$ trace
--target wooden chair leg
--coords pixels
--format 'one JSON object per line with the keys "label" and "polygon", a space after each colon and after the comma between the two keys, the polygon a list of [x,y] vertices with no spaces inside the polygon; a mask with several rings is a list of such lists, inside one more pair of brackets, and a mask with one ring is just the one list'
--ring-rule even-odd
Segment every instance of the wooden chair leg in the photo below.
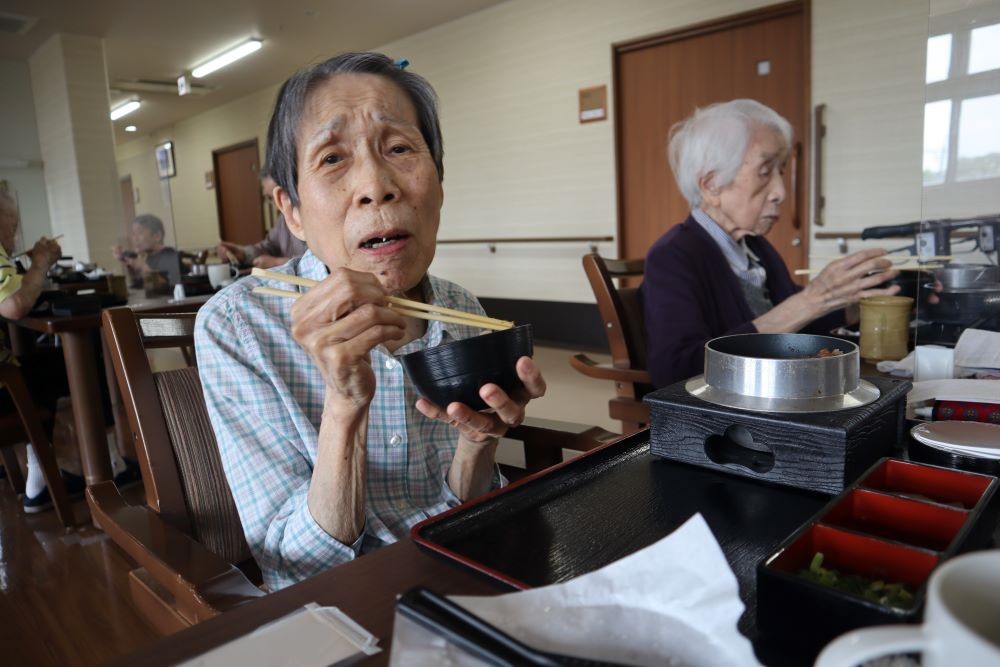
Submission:
{"label": "wooden chair leg", "polygon": [[7,477],[11,484],[16,494],[23,494],[25,490],[25,483],[16,454],[11,447],[4,447],[0,452],[1,453]]}
{"label": "wooden chair leg", "polygon": [[8,390],[21,418],[24,429],[33,447],[38,461],[41,467],[59,519],[66,528],[73,528],[76,524],[72,506],[69,500],[64,481],[60,475],[53,448],[38,417],[20,369],[7,367],[0,372],[0,378]]}

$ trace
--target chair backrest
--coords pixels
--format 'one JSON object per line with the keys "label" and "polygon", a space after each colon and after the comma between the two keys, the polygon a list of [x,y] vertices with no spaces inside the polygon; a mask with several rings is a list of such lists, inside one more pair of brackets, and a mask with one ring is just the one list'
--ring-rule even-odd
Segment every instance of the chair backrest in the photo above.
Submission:
{"label": "chair backrest", "polygon": [[646,367],[647,361],[646,334],[639,288],[630,286],[617,287],[614,279],[640,277],[644,272],[645,259],[609,260],[593,253],[583,256],[582,262],[597,303],[612,358],[611,364],[599,364],[583,354],[577,354],[570,358],[570,365],[588,377],[614,381],[616,397],[609,401],[609,416],[622,422],[623,433],[630,433],[649,424],[649,410],[642,401],[643,396],[653,390]]}
{"label": "chair backrest", "polygon": [[617,287],[613,280],[617,278],[640,277],[644,274],[645,259],[606,259],[597,254],[588,254],[583,257],[583,266],[595,296],[608,341],[614,367],[622,368],[645,369],[647,361],[646,340],[642,306],[638,287]]}
{"label": "chair backrest", "polygon": [[212,552],[233,564],[245,564],[251,557],[231,493],[225,478],[216,441],[208,416],[196,368],[190,367],[153,373],[146,350],[158,348],[192,349],[196,305],[183,312],[139,311],[123,308],[105,309],[103,332],[113,362],[141,469],[148,506],[170,524],[189,535]]}

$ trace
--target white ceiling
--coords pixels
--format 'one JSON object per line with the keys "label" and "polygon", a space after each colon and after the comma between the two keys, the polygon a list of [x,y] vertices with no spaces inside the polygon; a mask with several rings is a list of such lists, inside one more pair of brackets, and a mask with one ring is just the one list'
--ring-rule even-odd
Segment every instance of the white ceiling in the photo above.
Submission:
{"label": "white ceiling", "polygon": [[[0,33],[0,59],[25,61],[54,33],[82,34],[104,38],[112,106],[138,94],[143,107],[114,123],[116,142],[121,143],[284,80],[292,72],[306,64],[343,51],[371,49],[502,2],[501,0],[2,0],[0,15],[15,14],[38,19],[24,34]],[[263,49],[194,83],[211,87],[209,94],[179,97],[175,92],[137,93],[115,90],[115,82],[143,80],[174,82],[181,73],[252,37],[264,39]],[[137,125],[138,134],[124,133],[125,125]]]}

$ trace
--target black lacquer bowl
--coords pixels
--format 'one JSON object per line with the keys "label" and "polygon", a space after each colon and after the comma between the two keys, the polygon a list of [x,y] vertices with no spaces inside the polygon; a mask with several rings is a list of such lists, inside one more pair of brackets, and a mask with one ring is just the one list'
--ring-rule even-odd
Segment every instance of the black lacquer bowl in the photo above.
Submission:
{"label": "black lacquer bowl", "polygon": [[482,410],[488,407],[479,395],[480,387],[493,382],[509,393],[523,386],[516,372],[516,361],[523,356],[533,356],[532,325],[525,324],[510,329],[477,336],[403,355],[400,360],[407,374],[420,394],[444,409],[452,402],[461,402],[476,410]]}

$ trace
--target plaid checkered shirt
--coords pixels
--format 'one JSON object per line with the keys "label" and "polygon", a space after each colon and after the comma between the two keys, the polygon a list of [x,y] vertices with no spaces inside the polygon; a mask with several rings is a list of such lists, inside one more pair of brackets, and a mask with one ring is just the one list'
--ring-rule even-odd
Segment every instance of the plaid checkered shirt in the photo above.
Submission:
{"label": "plaid checkered shirt", "polygon": [[[380,345],[370,353],[378,387],[368,412],[366,526],[355,544],[343,544],[329,535],[315,522],[307,506],[307,494],[316,457],[325,390],[324,380],[310,357],[291,336],[291,299],[252,294],[252,288],[259,285],[295,290],[273,280],[247,277],[220,292],[199,310],[195,336],[199,370],[209,415],[217,438],[221,458],[249,546],[262,571],[267,588],[274,591],[408,535],[411,525],[461,503],[447,484],[447,474],[457,446],[458,432],[444,423],[426,418],[414,408],[418,395],[395,356]],[[479,314],[485,313],[476,298],[454,283],[428,276],[423,288],[430,303]],[[477,328],[429,321],[425,335],[395,351],[399,355],[482,333]],[[275,270],[321,281],[329,275],[325,265],[309,250]],[[494,488],[504,481],[494,472]]]}

